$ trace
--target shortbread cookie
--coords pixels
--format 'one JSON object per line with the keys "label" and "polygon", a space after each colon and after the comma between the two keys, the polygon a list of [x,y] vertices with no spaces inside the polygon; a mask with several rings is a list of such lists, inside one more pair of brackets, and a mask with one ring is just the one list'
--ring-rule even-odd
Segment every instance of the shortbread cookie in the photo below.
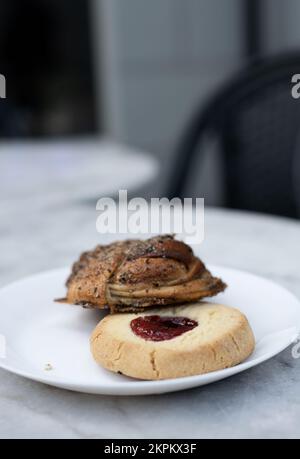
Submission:
{"label": "shortbread cookie", "polygon": [[137,314],[118,314],[106,316],[96,327],[91,337],[91,350],[96,361],[106,369],[140,379],[153,380],[183,377],[201,374],[234,366],[246,359],[253,351],[255,343],[252,331],[246,317],[236,309],[221,305],[210,303],[195,303],[190,305],[157,309]]}

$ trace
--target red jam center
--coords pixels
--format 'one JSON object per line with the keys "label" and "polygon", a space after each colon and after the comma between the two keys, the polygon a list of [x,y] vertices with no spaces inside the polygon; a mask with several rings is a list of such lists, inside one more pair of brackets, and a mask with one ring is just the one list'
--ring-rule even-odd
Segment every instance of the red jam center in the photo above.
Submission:
{"label": "red jam center", "polygon": [[131,321],[130,325],[133,332],[138,336],[146,340],[159,341],[169,340],[181,335],[191,330],[197,326],[198,322],[187,317],[175,316],[170,316],[148,315],[150,316],[139,317]]}

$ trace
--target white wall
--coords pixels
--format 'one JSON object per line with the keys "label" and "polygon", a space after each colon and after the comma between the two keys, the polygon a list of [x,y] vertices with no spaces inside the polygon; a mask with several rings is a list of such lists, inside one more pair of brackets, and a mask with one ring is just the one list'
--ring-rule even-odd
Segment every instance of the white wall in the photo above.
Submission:
{"label": "white wall", "polygon": [[[98,53],[102,52],[101,76],[105,75],[104,85],[106,130],[122,141],[152,152],[167,162],[189,117],[195,108],[211,95],[217,86],[241,65],[242,48],[241,11],[242,1],[236,0],[169,0],[94,0],[95,27],[98,32]],[[213,173],[214,167],[208,165],[209,174],[203,173],[200,181],[203,189],[215,182],[209,176]]]}
{"label": "white wall", "polygon": [[265,0],[265,20],[267,32],[266,35],[266,51],[268,52],[275,53],[300,49],[300,30],[299,26],[300,20],[300,0]]}
{"label": "white wall", "polygon": [[120,139],[157,152],[170,151],[188,116],[196,106],[210,94],[218,84],[238,67],[241,53],[240,26],[240,0],[225,0],[226,7],[220,7],[220,0],[105,0],[98,2],[102,4],[102,12],[106,17],[106,29],[109,30],[111,42],[108,52],[112,54],[110,65],[112,82],[109,87],[111,102],[114,106],[114,119],[110,119],[111,129]]}

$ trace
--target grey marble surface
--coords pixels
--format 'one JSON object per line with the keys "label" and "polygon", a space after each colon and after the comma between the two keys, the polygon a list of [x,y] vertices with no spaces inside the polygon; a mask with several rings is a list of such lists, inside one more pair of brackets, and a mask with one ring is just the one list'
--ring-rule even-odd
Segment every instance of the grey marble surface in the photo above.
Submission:
{"label": "grey marble surface", "polygon": [[[300,437],[300,360],[292,359],[291,350],[287,349],[276,357],[254,368],[223,381],[196,389],[170,394],[154,396],[124,397],[93,396],[52,388],[0,370],[0,437],[50,438],[137,437],[192,437],[196,438],[241,437]],[[70,264],[82,249],[90,247],[101,240],[95,229],[96,213],[94,204],[70,202],[53,203],[33,196],[16,200],[2,200],[0,207],[0,285],[4,285],[11,281],[32,273]],[[270,278],[288,288],[300,298],[300,223],[294,221],[245,213],[214,209],[206,209],[205,240],[201,249],[202,258],[207,262],[244,269]]]}
{"label": "grey marble surface", "polygon": [[160,165],[153,155],[116,142],[108,138],[95,136],[67,138],[60,140],[32,140],[6,141],[0,140],[0,195],[9,199],[30,198],[36,194],[43,195],[43,206],[46,202],[57,203],[61,201],[63,195],[63,201],[82,200],[97,196],[114,194],[116,190],[125,188],[131,191],[152,181],[157,177]]}

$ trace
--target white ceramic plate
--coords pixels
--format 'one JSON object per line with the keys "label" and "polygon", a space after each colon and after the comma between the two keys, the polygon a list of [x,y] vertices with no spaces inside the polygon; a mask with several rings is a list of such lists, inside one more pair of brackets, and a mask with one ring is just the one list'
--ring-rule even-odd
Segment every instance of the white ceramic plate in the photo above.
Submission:
{"label": "white ceramic plate", "polygon": [[[89,349],[89,335],[101,317],[101,312],[83,309],[53,302],[53,298],[61,297],[65,294],[63,285],[70,269],[60,269],[39,274],[14,283],[0,290],[1,319],[0,332],[6,339],[6,359],[0,358],[0,366],[14,373],[51,385],[82,392],[101,394],[128,395],[163,393],[204,385],[230,376],[254,366],[272,357],[288,346],[297,337],[300,323],[300,303],[293,295],[283,288],[267,280],[248,273],[217,266],[210,266],[213,273],[223,278],[230,285],[225,292],[211,300],[236,307],[246,314],[254,331],[256,342],[255,352],[245,362],[232,368],[197,376],[161,381],[140,381],[106,371],[93,362]],[[49,371],[44,370],[47,363],[53,368]]]}

